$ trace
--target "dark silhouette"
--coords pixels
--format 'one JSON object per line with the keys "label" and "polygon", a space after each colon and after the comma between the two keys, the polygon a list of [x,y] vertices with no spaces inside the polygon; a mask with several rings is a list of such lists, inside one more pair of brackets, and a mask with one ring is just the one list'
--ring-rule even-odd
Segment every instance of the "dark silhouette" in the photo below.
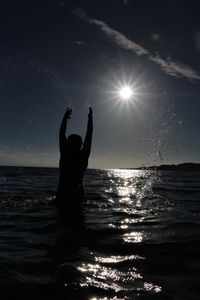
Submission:
{"label": "dark silhouette", "polygon": [[57,190],[55,202],[58,209],[58,214],[63,223],[74,225],[72,226],[76,227],[83,226],[84,222],[83,207],[84,196],[83,179],[86,168],[87,170],[89,155],[90,155],[92,138],[93,126],[92,109],[90,106],[88,117],[87,130],[84,142],[83,144],[81,136],[75,134],[69,135],[67,139],[65,135],[67,124],[67,120],[70,119],[72,113],[72,109],[67,108],[65,113],[60,127],[59,136],[60,157],[59,168],[59,182]]}

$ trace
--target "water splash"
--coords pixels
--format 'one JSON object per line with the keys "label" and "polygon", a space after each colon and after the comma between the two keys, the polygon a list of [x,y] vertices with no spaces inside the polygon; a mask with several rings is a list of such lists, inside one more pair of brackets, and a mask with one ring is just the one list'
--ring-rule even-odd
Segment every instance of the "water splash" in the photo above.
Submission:
{"label": "water splash", "polygon": [[148,102],[144,125],[145,129],[145,137],[142,141],[144,152],[146,159],[143,163],[143,166],[155,165],[160,164],[167,160],[167,155],[173,148],[170,142],[173,136],[174,130],[178,127],[182,126],[183,122],[180,118],[175,110],[172,100],[171,101],[170,96],[164,88],[163,90],[159,83],[157,84],[154,83],[153,86],[154,86],[152,94],[148,96]]}

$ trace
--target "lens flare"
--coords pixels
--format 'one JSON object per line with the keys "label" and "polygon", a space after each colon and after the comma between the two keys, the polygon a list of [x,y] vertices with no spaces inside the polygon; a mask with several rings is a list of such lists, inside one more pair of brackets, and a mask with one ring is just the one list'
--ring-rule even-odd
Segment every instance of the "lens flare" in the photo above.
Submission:
{"label": "lens flare", "polygon": [[131,98],[133,94],[133,90],[128,86],[125,86],[121,88],[119,92],[121,98],[125,100],[127,100]]}

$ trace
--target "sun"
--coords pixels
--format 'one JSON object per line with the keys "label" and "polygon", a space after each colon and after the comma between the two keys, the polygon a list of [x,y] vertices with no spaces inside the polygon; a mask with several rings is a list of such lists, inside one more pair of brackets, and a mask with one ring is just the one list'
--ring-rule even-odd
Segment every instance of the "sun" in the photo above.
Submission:
{"label": "sun", "polygon": [[128,85],[123,87],[119,90],[119,94],[122,99],[127,100],[131,99],[131,98],[133,95],[133,91],[130,86],[129,87]]}
{"label": "sun", "polygon": [[135,107],[140,100],[141,94],[141,90],[142,86],[139,85],[139,81],[132,73],[128,76],[122,73],[119,79],[118,74],[119,73],[115,74],[115,73],[111,74],[114,80],[110,80],[108,81],[109,89],[106,88],[105,92],[108,94],[108,99],[115,104],[123,108]]}

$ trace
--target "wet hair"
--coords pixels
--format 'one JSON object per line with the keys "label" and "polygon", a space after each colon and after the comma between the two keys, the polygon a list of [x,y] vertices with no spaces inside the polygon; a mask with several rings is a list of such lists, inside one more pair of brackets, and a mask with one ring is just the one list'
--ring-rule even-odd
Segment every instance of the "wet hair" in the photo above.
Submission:
{"label": "wet hair", "polygon": [[76,151],[81,149],[83,142],[81,136],[80,136],[76,134],[72,134],[68,136],[67,141],[67,145],[71,150]]}

